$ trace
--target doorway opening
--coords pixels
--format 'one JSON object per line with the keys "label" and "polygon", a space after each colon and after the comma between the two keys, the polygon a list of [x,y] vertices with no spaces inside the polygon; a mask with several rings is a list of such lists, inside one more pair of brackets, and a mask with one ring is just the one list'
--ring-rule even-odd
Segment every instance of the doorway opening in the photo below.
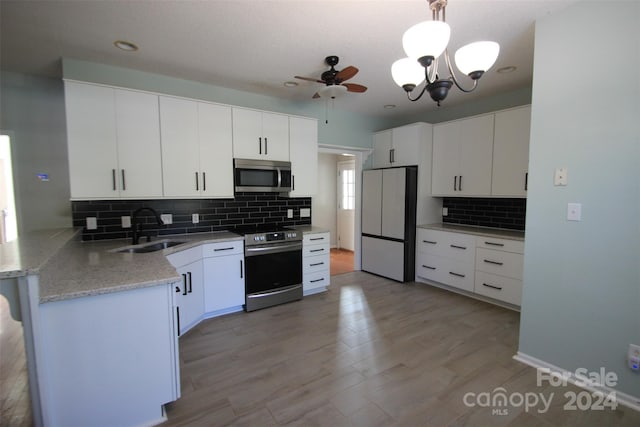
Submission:
{"label": "doorway opening", "polygon": [[17,223],[14,192],[13,173],[11,151],[11,141],[9,135],[3,134],[0,137],[0,244],[1,244],[17,239]]}
{"label": "doorway opening", "polygon": [[336,247],[331,249],[331,274],[335,275],[353,271],[354,267],[355,231],[354,233],[355,219],[355,161],[352,156],[341,155],[337,160],[337,179],[336,194],[337,198],[336,203]]}

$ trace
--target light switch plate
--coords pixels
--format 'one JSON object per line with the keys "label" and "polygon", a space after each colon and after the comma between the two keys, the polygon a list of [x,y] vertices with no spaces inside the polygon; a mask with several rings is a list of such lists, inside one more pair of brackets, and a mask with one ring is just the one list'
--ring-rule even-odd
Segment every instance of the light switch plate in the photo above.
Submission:
{"label": "light switch plate", "polygon": [[86,220],[86,229],[89,230],[96,230],[97,228],[97,218],[95,217],[87,217]]}
{"label": "light switch plate", "polygon": [[131,217],[129,216],[121,216],[121,227],[124,228],[130,228],[131,226]]}
{"label": "light switch plate", "polygon": [[582,205],[579,203],[568,203],[567,212],[567,220],[572,221],[581,221],[581,209]]}
{"label": "light switch plate", "polygon": [[168,225],[172,224],[172,214],[161,214],[161,219],[163,223],[163,224]]}
{"label": "light switch plate", "polygon": [[568,171],[566,167],[560,167],[555,170],[554,181],[554,185],[557,186],[565,186],[567,185],[568,175]]}
{"label": "light switch plate", "polygon": [[302,218],[306,218],[310,217],[311,213],[310,208],[301,208],[300,211],[300,217]]}
{"label": "light switch plate", "polygon": [[198,213],[194,213],[193,215],[192,213],[192,223],[195,224],[199,223],[199,215]]}

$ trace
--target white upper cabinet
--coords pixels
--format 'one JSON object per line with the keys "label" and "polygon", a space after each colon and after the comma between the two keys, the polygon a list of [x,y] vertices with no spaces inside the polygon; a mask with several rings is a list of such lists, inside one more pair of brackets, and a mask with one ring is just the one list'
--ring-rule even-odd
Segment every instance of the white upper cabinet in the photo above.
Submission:
{"label": "white upper cabinet", "polygon": [[373,142],[374,154],[373,160],[375,168],[398,166],[418,165],[422,159],[421,152],[422,145],[426,145],[425,137],[425,133],[430,131],[430,126],[425,123],[416,123],[375,133]]}
{"label": "white upper cabinet", "polygon": [[160,105],[162,140],[162,158],[164,185],[164,196],[169,197],[233,197],[232,144],[231,107],[160,96]]}
{"label": "white upper cabinet", "polygon": [[529,139],[530,129],[531,106],[524,107],[495,113],[495,127],[493,157],[492,196],[525,197],[527,188],[528,180]]}
{"label": "white upper cabinet", "polygon": [[284,115],[240,108],[233,108],[233,157],[237,158],[285,161],[290,161],[289,146],[289,117]]}
{"label": "white upper cabinet", "polygon": [[494,115],[485,115],[467,119],[435,125],[433,138],[432,194],[436,196],[489,196],[491,192],[493,138]]}
{"label": "white upper cabinet", "polygon": [[71,199],[125,198],[162,197],[162,179],[160,163],[160,142],[158,108],[158,97],[155,95],[67,81],[65,85],[65,93]]}
{"label": "white upper cabinet", "polygon": [[289,195],[292,197],[307,197],[314,196],[317,191],[318,172],[317,165],[318,161],[317,132],[318,134],[317,120],[297,117],[289,117],[290,156],[292,171],[292,190]]}

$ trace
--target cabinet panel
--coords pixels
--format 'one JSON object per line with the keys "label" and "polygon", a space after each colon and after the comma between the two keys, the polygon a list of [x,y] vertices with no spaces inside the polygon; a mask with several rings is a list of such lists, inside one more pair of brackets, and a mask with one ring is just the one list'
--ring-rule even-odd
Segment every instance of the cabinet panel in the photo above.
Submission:
{"label": "cabinet panel", "polygon": [[199,178],[198,174],[199,168],[198,127],[198,118],[197,103],[192,101],[174,98],[160,97],[160,103],[162,150],[162,159],[164,183],[164,195],[168,197],[199,197]]}
{"label": "cabinet panel", "polygon": [[392,130],[388,130],[373,134],[373,168],[379,168],[391,166],[391,153],[390,151],[392,147]]}
{"label": "cabinet panel", "polygon": [[204,314],[204,297],[203,262],[200,260],[177,269],[183,280],[177,284],[178,288],[174,295],[174,300],[179,308],[180,318],[180,333],[183,334],[197,324]]}
{"label": "cabinet panel", "polygon": [[223,256],[235,254],[244,254],[244,245],[243,241],[228,241],[230,242],[225,242],[209,243],[202,245],[202,256],[206,258],[214,256]]}
{"label": "cabinet panel", "polygon": [[392,130],[392,166],[401,166],[418,165],[420,161],[420,145],[423,141],[422,133],[424,128],[424,124],[420,123],[394,128]]}
{"label": "cabinet panel", "polygon": [[290,161],[289,142],[289,117],[284,115],[262,112],[262,133],[264,140],[263,151],[264,149],[264,158],[268,160],[285,161]]}
{"label": "cabinet panel", "polygon": [[198,114],[198,134],[200,183],[199,188],[202,197],[233,198],[234,193],[233,176],[233,147],[231,107],[199,102],[197,106]]}
{"label": "cabinet panel", "polygon": [[522,197],[526,196],[529,150],[529,142],[531,107],[525,107],[516,109],[495,113],[495,127],[493,157],[492,195],[499,196],[505,196]]}
{"label": "cabinet panel", "polygon": [[330,233],[327,232],[325,233],[304,234],[303,236],[303,245],[313,244],[330,243]]}
{"label": "cabinet panel", "polygon": [[493,250],[481,248],[476,248],[476,270],[482,271],[488,273],[509,277],[520,280],[522,280],[523,274],[523,255],[521,254]]}
{"label": "cabinet panel", "polygon": [[522,254],[524,253],[524,241],[505,239],[495,238],[482,236],[478,236],[476,239],[476,246],[479,248],[485,248],[495,250],[499,250],[508,252],[512,252]]}
{"label": "cabinet panel", "polygon": [[117,159],[115,105],[114,90],[110,88],[70,82],[65,82],[65,94],[68,150],[71,198],[114,198],[119,196],[119,187],[117,183],[118,168]]}
{"label": "cabinet panel", "polygon": [[460,260],[449,258],[444,258],[443,283],[472,293],[474,289],[474,266],[473,261],[469,262],[465,260]]}
{"label": "cabinet panel", "polygon": [[324,244],[303,245],[303,257],[320,255],[329,254],[330,250],[329,243],[322,243]]}
{"label": "cabinet panel", "polygon": [[406,169],[402,168],[382,169],[383,174],[382,181],[382,209],[381,232],[383,236],[400,239],[404,239],[405,235],[405,206],[406,184]]}
{"label": "cabinet panel", "polygon": [[311,256],[307,256],[303,258],[303,274],[306,274],[320,271],[329,269],[329,256],[328,251],[325,255]]}
{"label": "cabinet panel", "polygon": [[290,197],[314,196],[317,191],[318,173],[317,166],[318,162],[317,129],[317,120],[294,117],[289,117],[290,137],[290,158],[292,170],[292,175],[293,187],[290,193]]}
{"label": "cabinet panel", "polygon": [[460,154],[460,167],[458,189],[459,195],[474,196],[487,196],[491,194],[491,182],[492,164],[494,121],[494,115],[486,115],[460,121],[461,125]]}
{"label": "cabinet panel", "polygon": [[416,276],[443,283],[447,282],[445,279],[446,259],[443,257],[438,255],[423,253],[418,253],[416,259]]}
{"label": "cabinet panel", "polygon": [[120,195],[127,198],[142,197],[162,197],[163,191],[158,96],[144,93],[121,90],[115,90],[115,103],[117,130],[117,144],[120,186]]}
{"label": "cabinet panel", "polygon": [[244,305],[245,299],[244,273],[244,255],[239,255],[219,256],[204,259],[204,274],[205,278],[204,289],[204,308],[207,313],[234,308]]}
{"label": "cabinet panel", "polygon": [[330,285],[330,274],[329,270],[323,270],[321,271],[311,272],[303,275],[303,291],[306,293],[311,290],[319,288],[324,288]]}
{"label": "cabinet panel", "polygon": [[249,159],[258,158],[263,155],[262,140],[262,113],[258,111],[239,108],[232,108],[233,120],[233,158],[245,158]]}
{"label": "cabinet panel", "polygon": [[432,195],[447,195],[454,194],[454,179],[456,185],[460,167],[459,154],[460,147],[459,142],[461,135],[461,129],[457,122],[453,122],[434,125],[433,130],[433,146],[432,169]]}
{"label": "cabinet panel", "polygon": [[362,203],[362,233],[376,235],[380,235],[382,224],[382,170],[367,170],[363,172],[363,193],[364,195]]}

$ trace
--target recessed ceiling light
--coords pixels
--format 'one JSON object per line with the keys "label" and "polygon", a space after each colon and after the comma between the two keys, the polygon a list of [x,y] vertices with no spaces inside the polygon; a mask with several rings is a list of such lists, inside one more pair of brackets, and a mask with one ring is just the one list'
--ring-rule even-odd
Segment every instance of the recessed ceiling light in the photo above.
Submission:
{"label": "recessed ceiling light", "polygon": [[510,73],[516,70],[518,68],[514,66],[504,66],[506,67],[502,67],[496,70],[497,73],[505,74]]}
{"label": "recessed ceiling light", "polygon": [[136,51],[139,49],[137,45],[131,42],[122,40],[118,40],[114,42],[114,45],[118,48],[125,51],[132,52]]}
{"label": "recessed ceiling light", "polygon": [[284,81],[284,86],[290,88],[297,87],[298,85],[298,83],[294,81],[286,81],[285,83]]}
{"label": "recessed ceiling light", "polygon": [[385,106],[384,104],[384,109],[392,109],[396,108],[396,105],[394,104],[386,104]]}

